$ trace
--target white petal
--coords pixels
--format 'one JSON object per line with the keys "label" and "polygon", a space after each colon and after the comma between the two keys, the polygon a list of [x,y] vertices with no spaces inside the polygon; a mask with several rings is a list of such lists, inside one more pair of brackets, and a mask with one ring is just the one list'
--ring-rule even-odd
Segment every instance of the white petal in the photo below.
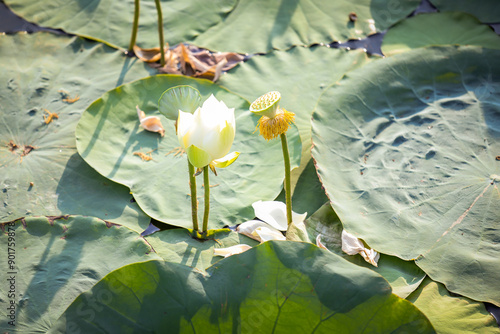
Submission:
{"label": "white petal", "polygon": [[[264,221],[273,227],[277,229],[282,231],[286,231],[288,227],[286,215],[286,204],[282,202],[278,201],[257,201],[252,204],[256,217]],[[307,215],[307,212],[303,214],[299,214],[292,211],[292,220],[297,226],[304,221]]]}
{"label": "white petal", "polygon": [[214,251],[214,256],[221,256],[226,257],[244,252],[252,247],[245,244],[240,244],[238,245],[237,245],[225,248],[215,248]]}
{"label": "white petal", "polygon": [[277,229],[282,231],[286,231],[288,226],[286,216],[286,207],[285,203],[277,201],[258,201],[252,204],[254,209],[256,217],[264,221],[273,227]]}
{"label": "white petal", "polygon": [[177,122],[177,133],[180,145],[185,149],[191,145],[189,142],[189,136],[187,136],[188,133],[190,128],[191,128],[194,121],[194,117],[193,114],[185,112],[179,110],[179,114]]}
{"label": "white petal", "polygon": [[307,212],[306,212],[302,214],[294,213],[296,212],[292,211],[292,220],[294,224],[299,225],[304,222],[307,216]]}
{"label": "white petal", "polygon": [[258,236],[259,237],[261,242],[265,242],[271,240],[286,240],[286,237],[279,231],[269,226],[265,226],[267,227],[258,227],[253,233],[254,236]]}
{"label": "white petal", "polygon": [[[258,241],[263,242],[261,235],[267,240],[271,240],[266,238],[272,238],[272,240],[280,240],[284,240],[285,238],[282,233],[275,229],[270,226],[264,222],[257,220],[252,220],[241,224],[236,228],[237,232],[245,235],[249,237]],[[283,239],[280,238],[280,234],[281,236]]]}
{"label": "white petal", "polygon": [[146,130],[152,132],[156,132],[160,133],[162,137],[164,136],[165,132],[160,119],[158,116],[152,116],[146,117],[144,111],[140,110],[138,106],[136,106],[138,117],[140,121],[141,127],[142,127]]}
{"label": "white petal", "polygon": [[365,249],[365,248],[362,242],[357,238],[353,235],[344,230],[343,229],[341,238],[342,240],[342,251],[343,251],[349,255],[354,255],[359,253]]}
{"label": "white petal", "polygon": [[321,234],[318,234],[316,238],[316,243],[317,247],[330,251],[321,241]]}
{"label": "white petal", "polygon": [[378,267],[378,261],[380,257],[380,254],[374,250],[372,249],[366,249],[359,253],[361,254],[361,255],[365,260],[366,261],[376,267]]}
{"label": "white petal", "polygon": [[344,230],[342,232],[342,250],[349,255],[354,255],[359,253],[367,262],[375,266],[378,266],[377,262],[380,256],[380,254],[373,249],[365,248],[361,240],[357,238],[353,235]]}

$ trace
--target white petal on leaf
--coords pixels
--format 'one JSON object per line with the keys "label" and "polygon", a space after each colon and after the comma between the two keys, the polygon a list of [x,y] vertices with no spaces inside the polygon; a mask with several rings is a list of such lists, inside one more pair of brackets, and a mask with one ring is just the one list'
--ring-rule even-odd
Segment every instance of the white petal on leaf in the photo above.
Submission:
{"label": "white petal on leaf", "polygon": [[160,118],[157,116],[152,116],[146,117],[144,111],[140,110],[138,106],[136,106],[136,108],[141,126],[142,127],[146,130],[152,132],[158,132],[163,137],[165,133],[165,131],[162,125]]}
{"label": "white petal on leaf", "polygon": [[221,256],[226,257],[237,254],[241,253],[253,247],[250,246],[245,244],[239,244],[230,247],[224,248],[215,248],[214,251],[214,256]]}
{"label": "white petal on leaf", "polygon": [[321,241],[321,234],[318,234],[316,238],[316,243],[317,247],[324,249],[330,252],[331,252]]}
{"label": "white petal on leaf", "polygon": [[354,255],[359,254],[369,263],[377,267],[378,260],[380,256],[380,254],[374,250],[365,247],[361,240],[355,237],[355,236],[344,230],[343,229],[341,238],[342,240],[342,251],[349,255]]}
{"label": "white petal on leaf", "polygon": [[269,240],[285,240],[285,238],[279,230],[275,229],[269,225],[264,222],[257,220],[251,220],[239,225],[237,228],[237,232],[245,235],[257,241],[262,242]]}

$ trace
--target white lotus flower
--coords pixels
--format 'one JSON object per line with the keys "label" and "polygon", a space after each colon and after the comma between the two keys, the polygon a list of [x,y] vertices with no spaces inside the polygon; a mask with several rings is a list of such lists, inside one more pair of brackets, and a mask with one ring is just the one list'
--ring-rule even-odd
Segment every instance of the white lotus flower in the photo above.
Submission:
{"label": "white lotus flower", "polygon": [[160,118],[157,116],[150,116],[146,117],[144,111],[140,110],[138,106],[136,106],[136,108],[140,123],[143,128],[148,131],[154,132],[158,132],[163,137],[165,133],[165,131],[162,125]]}
{"label": "white lotus flower", "polygon": [[[251,220],[239,225],[236,231],[258,241],[263,242],[270,240],[286,240],[285,236],[280,231],[287,231],[286,206],[284,203],[277,201],[259,201],[252,204],[256,217],[262,220]],[[293,223],[300,224],[306,217],[308,213],[299,214],[292,212]]]}
{"label": "white lotus flower", "polygon": [[221,256],[226,257],[244,252],[253,247],[250,246],[245,244],[239,244],[230,247],[224,248],[215,248],[214,251],[214,256]]}
{"label": "white lotus flower", "polygon": [[374,250],[366,248],[360,239],[356,238],[355,236],[344,230],[343,229],[341,238],[342,242],[342,249],[346,254],[351,255],[359,254],[369,263],[377,267],[379,258],[380,258],[380,254]]}
{"label": "white lotus flower", "polygon": [[179,110],[177,125],[177,133],[180,144],[186,152],[191,163],[195,167],[202,168],[210,164],[211,166],[222,168],[226,167],[237,159],[239,153],[235,152],[228,154],[234,140],[235,134],[235,123],[234,108],[228,108],[222,101],[218,101],[212,94],[193,114]]}

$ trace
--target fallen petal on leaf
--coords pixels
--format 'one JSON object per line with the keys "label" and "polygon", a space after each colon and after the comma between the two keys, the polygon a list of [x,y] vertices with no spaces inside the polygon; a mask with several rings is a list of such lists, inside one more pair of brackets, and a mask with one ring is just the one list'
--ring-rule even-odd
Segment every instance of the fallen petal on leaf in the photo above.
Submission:
{"label": "fallen petal on leaf", "polygon": [[245,244],[238,244],[240,245],[235,245],[230,247],[224,248],[215,248],[214,251],[214,256],[221,256],[226,257],[244,252],[253,247],[250,246]]}
{"label": "fallen petal on leaf", "polygon": [[269,226],[263,226],[259,227],[252,233],[255,238],[253,238],[261,242],[265,242],[271,240],[286,240],[285,236],[279,231]]}
{"label": "fallen petal on leaf", "polygon": [[324,249],[331,252],[321,241],[321,234],[318,234],[316,238],[316,243],[317,247]]}
{"label": "fallen petal on leaf", "polygon": [[380,256],[375,250],[366,248],[363,244],[361,240],[355,237],[355,236],[344,230],[343,229],[341,238],[342,240],[342,251],[349,255],[354,255],[359,254],[369,263],[377,267],[377,263]]}
{"label": "fallen petal on leaf", "polygon": [[269,240],[284,240],[286,239],[281,232],[274,228],[264,222],[257,220],[252,220],[241,224],[236,228],[237,232],[245,235],[257,241],[262,242]]}
{"label": "fallen petal on leaf", "polygon": [[165,133],[165,131],[162,125],[160,118],[156,116],[153,116],[145,117],[145,113],[136,106],[137,111],[141,126],[142,127],[146,130],[152,132],[158,132],[163,137]]}

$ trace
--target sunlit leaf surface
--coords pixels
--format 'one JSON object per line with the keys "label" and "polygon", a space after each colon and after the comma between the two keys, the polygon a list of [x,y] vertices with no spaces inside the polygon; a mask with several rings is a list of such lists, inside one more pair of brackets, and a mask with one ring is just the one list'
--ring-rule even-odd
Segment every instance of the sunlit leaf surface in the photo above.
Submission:
{"label": "sunlit leaf surface", "polygon": [[[127,264],[159,258],[145,241],[135,232],[126,227],[107,223],[97,218],[77,216],[66,216],[64,217],[38,217],[1,224],[0,243],[4,247],[5,260],[0,261],[0,270],[3,282],[0,286],[0,300],[2,304],[0,311],[0,328],[3,332],[33,333],[46,333],[56,320],[80,293],[88,289],[110,272]],[[7,308],[13,300],[15,304],[15,319],[8,317],[11,313]],[[14,288],[6,280],[13,277]],[[7,253],[12,253],[11,262],[7,261]],[[16,326],[11,326],[8,322],[13,320]]]}
{"label": "sunlit leaf surface", "polygon": [[137,231],[142,231],[150,221],[135,203],[131,203],[132,198],[127,189],[102,177],[86,164],[76,152],[74,133],[76,125],[88,104],[108,90],[125,82],[149,75],[150,70],[142,62],[126,57],[121,53],[101,44],[92,43],[77,37],[67,37],[44,33],[30,34],[0,35],[0,81],[0,190],[0,217],[3,222],[26,216],[39,215],[79,214],[93,216],[127,225]]}
{"label": "sunlit leaf surface", "polygon": [[457,12],[446,12],[444,13],[435,13],[423,14],[412,17],[400,22],[390,29],[384,37],[381,49],[386,56],[404,52],[415,48],[436,45],[473,45],[496,49],[500,49],[500,37],[489,26],[480,23],[478,19],[469,14]]}
{"label": "sunlit leaf surface", "polygon": [[[129,187],[140,207],[149,215],[157,220],[178,226],[192,228],[190,195],[187,156],[178,149],[180,145],[175,130],[174,121],[168,120],[158,112],[158,101],[165,90],[178,85],[191,85],[200,92],[204,101],[212,94],[231,108],[235,108],[236,126],[236,135],[231,151],[236,151],[241,153],[237,161],[227,168],[219,169],[217,176],[210,175],[210,228],[220,228],[227,224],[232,225],[254,218],[252,203],[259,200],[273,200],[281,190],[284,177],[281,143],[277,140],[268,142],[254,133],[258,119],[248,111],[249,103],[241,97],[206,80],[194,79],[173,75],[159,75],[122,86],[105,94],[91,105],[82,116],[76,131],[77,148],[81,156],[100,173],[109,179]],[[158,134],[145,131],[140,127],[135,106],[137,105],[148,115],[159,115],[166,131],[164,138]],[[292,167],[297,167],[300,161],[301,144],[297,128],[292,128],[288,133]],[[198,176],[197,180],[200,209],[204,204],[202,178]]]}
{"label": "sunlit leaf surface", "polygon": [[[242,253],[222,260],[208,269],[205,275],[186,266],[158,261],[150,261],[126,266],[108,275],[89,291],[81,295],[66,311],[54,328],[54,333],[66,333],[69,329],[91,332],[97,329],[109,333],[160,332],[166,328],[171,332],[195,332],[214,333],[239,332],[244,333],[267,332],[329,333],[336,332],[349,333],[372,332],[383,333],[402,331],[428,333],[435,332],[427,319],[410,303],[391,294],[390,287],[382,277],[366,269],[358,267],[336,256],[309,244],[283,241],[279,242],[268,242]],[[89,302],[107,311],[84,315],[78,311],[90,308]],[[104,293],[109,297],[96,300],[95,296]]]}
{"label": "sunlit leaf surface", "polygon": [[321,98],[313,118],[313,154],[322,181],[334,208],[346,229],[380,252],[397,256],[407,260],[413,259],[434,280],[444,283],[449,290],[475,299],[500,304],[500,291],[496,288],[500,277],[499,209],[500,153],[500,62],[500,51],[473,47],[441,47],[415,50],[378,61],[349,74],[338,85],[330,87]]}

